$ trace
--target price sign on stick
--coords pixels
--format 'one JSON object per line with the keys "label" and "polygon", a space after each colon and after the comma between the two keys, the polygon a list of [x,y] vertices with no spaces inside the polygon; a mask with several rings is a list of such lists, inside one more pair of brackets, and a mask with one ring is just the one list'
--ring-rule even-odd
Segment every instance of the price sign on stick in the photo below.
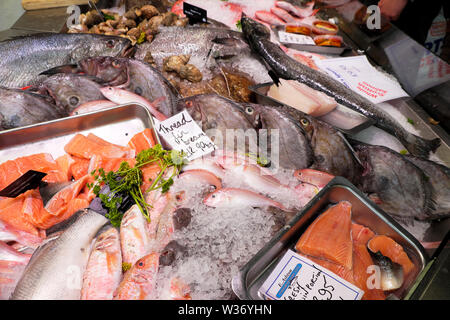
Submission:
{"label": "price sign on stick", "polygon": [[186,155],[187,160],[192,160],[208,154],[215,150],[217,147],[195,122],[187,111],[183,111],[163,121],[154,120],[156,129],[159,135],[174,149],[178,151],[183,151]]}

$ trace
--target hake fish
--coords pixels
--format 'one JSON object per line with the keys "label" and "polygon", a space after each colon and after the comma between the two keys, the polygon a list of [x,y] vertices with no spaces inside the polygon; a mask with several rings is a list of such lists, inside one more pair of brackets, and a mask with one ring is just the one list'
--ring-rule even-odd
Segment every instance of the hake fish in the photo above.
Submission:
{"label": "hake fish", "polygon": [[322,92],[333,98],[339,103],[348,107],[376,121],[375,125],[398,138],[401,143],[414,155],[427,157],[430,151],[434,151],[440,146],[440,139],[427,140],[417,136],[409,132],[404,128],[391,116],[383,112],[367,99],[354,92],[323,72],[317,71],[310,68],[290,57],[276,44],[270,41],[270,31],[263,25],[248,17],[243,14],[241,21],[243,32],[253,50],[258,53],[273,71],[281,78],[289,80],[296,80],[314,89]]}
{"label": "hake fish", "polygon": [[57,66],[76,62],[86,57],[103,55],[104,56],[126,56],[132,53],[133,49],[130,40],[122,37],[88,34],[39,34],[7,40],[0,43],[0,54],[2,58],[0,62],[0,86],[19,88],[35,84],[39,81],[39,74],[44,71]]}
{"label": "hake fish", "polygon": [[109,221],[105,217],[89,209],[78,212],[65,223],[70,224],[59,237],[44,244],[35,251],[22,277],[19,281],[11,297],[12,300],[79,300],[81,295],[82,281],[83,273],[88,261],[90,246],[92,241],[100,228]]}

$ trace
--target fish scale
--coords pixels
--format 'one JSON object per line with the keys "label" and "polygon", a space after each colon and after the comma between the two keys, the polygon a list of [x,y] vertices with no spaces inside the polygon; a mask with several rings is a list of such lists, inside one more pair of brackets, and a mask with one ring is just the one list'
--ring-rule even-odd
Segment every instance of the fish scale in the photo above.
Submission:
{"label": "fish scale", "polygon": [[105,217],[91,210],[78,211],[71,224],[57,239],[47,242],[36,250],[31,259],[11,298],[13,300],[76,300],[80,299],[82,276],[87,263],[90,245],[94,237],[99,229],[109,221]]}

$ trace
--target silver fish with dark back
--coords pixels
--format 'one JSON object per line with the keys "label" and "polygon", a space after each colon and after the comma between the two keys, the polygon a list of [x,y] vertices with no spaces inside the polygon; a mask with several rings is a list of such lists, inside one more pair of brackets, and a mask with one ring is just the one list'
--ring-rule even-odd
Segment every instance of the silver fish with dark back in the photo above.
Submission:
{"label": "silver fish with dark back", "polygon": [[248,17],[243,14],[241,21],[243,32],[253,50],[260,55],[260,56],[277,75],[282,78],[296,80],[307,85],[332,97],[339,103],[352,109],[376,121],[375,125],[396,137],[412,154],[420,156],[428,156],[430,151],[434,151],[440,146],[440,139],[427,140],[417,136],[409,132],[391,116],[383,112],[370,101],[349,89],[341,83],[322,72],[314,70],[290,57],[276,44],[270,41],[270,32],[265,26]]}

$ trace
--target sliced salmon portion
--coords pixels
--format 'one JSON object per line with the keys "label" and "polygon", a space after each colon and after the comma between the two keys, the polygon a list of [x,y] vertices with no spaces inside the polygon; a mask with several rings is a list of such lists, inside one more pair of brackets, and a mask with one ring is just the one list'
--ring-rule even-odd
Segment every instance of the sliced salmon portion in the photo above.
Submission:
{"label": "sliced salmon portion", "polygon": [[131,166],[129,167],[134,167],[136,160],[135,158],[109,158],[96,155],[91,158],[90,163],[88,168],[88,172],[90,173],[94,170],[97,170],[101,168],[106,172],[113,171],[117,171],[120,167],[121,163],[125,161],[126,162]]}
{"label": "sliced salmon portion", "polygon": [[384,235],[377,235],[370,240],[367,245],[368,249],[375,253],[380,251],[382,255],[390,259],[394,262],[400,264],[403,268],[405,276],[407,276],[415,267],[411,260],[409,258],[407,254],[403,249],[401,245],[396,242],[391,238]]}
{"label": "sliced salmon portion", "polygon": [[128,146],[136,151],[136,154],[144,150],[151,148],[157,144],[156,140],[151,129],[146,128],[145,130],[139,133],[138,133],[131,138],[128,144]]}
{"label": "sliced salmon portion", "polygon": [[59,157],[55,160],[59,167],[62,172],[66,175],[67,179],[67,181],[71,180],[72,176],[72,172],[71,170],[72,166],[75,162],[75,160],[68,154],[64,154],[64,155]]}
{"label": "sliced salmon portion", "polygon": [[[31,219],[32,215],[36,214],[35,210],[38,210],[40,206],[34,199],[34,197],[40,196],[39,192],[35,190],[28,190],[28,191],[15,198],[4,198],[0,199],[0,219],[4,221],[13,227],[20,230],[25,231],[36,236],[41,236],[40,232],[32,222]],[[26,213],[23,213],[25,209]]]}
{"label": "sliced salmon portion", "polygon": [[66,187],[54,195],[45,206],[45,209],[54,214],[60,216],[61,212],[66,210],[68,204],[71,200],[76,198],[81,191],[85,186],[88,180],[88,176],[87,175],[82,178],[76,181],[72,184]]}
{"label": "sliced salmon portion", "polygon": [[90,173],[88,171],[90,160],[82,158],[76,157],[72,157],[74,161],[70,168],[70,170],[74,179],[77,180]]}
{"label": "sliced salmon portion", "polygon": [[369,240],[375,236],[374,232],[368,228],[362,225],[354,223],[352,223],[352,239],[354,244],[359,243],[357,244],[362,244],[366,245]]}
{"label": "sliced salmon portion", "polygon": [[310,256],[305,256],[309,259],[317,264],[334,273],[343,279],[353,284],[354,284],[353,271],[341,265],[337,264],[325,259],[321,259]]}
{"label": "sliced salmon portion", "polygon": [[337,264],[345,267],[350,271],[352,268],[352,252],[351,223],[351,203],[347,201],[342,201],[327,210],[318,217],[313,222],[303,234],[295,246],[296,250],[304,254],[318,258],[326,259]]}
{"label": "sliced salmon portion", "polygon": [[130,158],[134,157],[134,150],[127,148],[111,144],[99,138],[95,139],[93,134],[88,138],[81,134],[77,134],[65,145],[64,150],[71,155],[86,159],[91,159],[93,155],[98,155],[109,158]]}
{"label": "sliced salmon portion", "polygon": [[362,298],[364,300],[384,300],[386,297],[382,289],[369,289],[367,285],[367,280],[369,276],[368,272],[368,267],[375,264],[374,263],[366,247],[366,243],[354,243],[353,250],[353,274],[354,284],[359,288],[365,292]]}
{"label": "sliced salmon portion", "polygon": [[18,158],[14,160],[10,160],[0,164],[0,190],[4,188],[14,181],[29,170],[34,170],[46,173],[48,174],[43,180],[50,183],[53,182],[63,182],[68,180],[66,174],[62,171],[57,163],[50,154],[44,153],[40,153]]}

